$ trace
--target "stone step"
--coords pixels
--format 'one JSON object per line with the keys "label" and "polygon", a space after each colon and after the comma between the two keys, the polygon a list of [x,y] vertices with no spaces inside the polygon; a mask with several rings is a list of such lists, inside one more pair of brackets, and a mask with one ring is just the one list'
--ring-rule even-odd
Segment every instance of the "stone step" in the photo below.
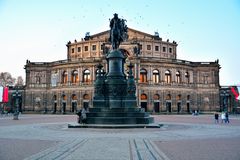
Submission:
{"label": "stone step", "polygon": [[123,108],[124,107],[118,108],[105,108],[96,107],[92,108],[89,108],[89,112],[143,112],[144,114],[144,110],[141,108],[129,107],[128,109],[127,107]]}
{"label": "stone step", "polygon": [[153,117],[89,117],[88,116],[86,124],[87,123],[88,124],[146,124],[153,123],[154,121]]}
{"label": "stone step", "polygon": [[88,114],[87,112],[87,117],[90,117],[88,118],[93,117],[145,117],[149,116],[149,113],[141,112],[89,112]]}

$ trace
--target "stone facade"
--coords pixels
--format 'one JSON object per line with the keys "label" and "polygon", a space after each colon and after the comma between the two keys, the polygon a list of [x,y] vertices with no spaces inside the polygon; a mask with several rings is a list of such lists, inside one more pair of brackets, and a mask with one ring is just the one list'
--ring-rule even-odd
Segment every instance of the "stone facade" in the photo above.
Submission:
{"label": "stone facade", "polygon": [[[193,62],[177,59],[177,42],[163,41],[157,34],[152,35],[128,28],[128,40],[120,45],[120,49],[125,52],[127,66],[130,62],[134,65],[133,70],[137,89],[136,94],[138,98],[137,104],[149,112],[171,113],[189,113],[196,109],[202,112],[206,112],[219,110],[219,72],[220,66],[217,61],[211,62]],[[68,49],[67,54],[67,59],[65,60],[50,62],[31,62],[27,60],[25,67],[26,73],[26,85],[23,111],[42,111],[46,110],[52,112],[74,112],[86,105],[92,108],[92,100],[94,95],[93,86],[96,75],[97,66],[100,62],[106,72],[108,70],[105,58],[107,52],[111,46],[108,42],[109,31],[105,31],[94,35],[87,34],[84,38],[79,41],[70,42],[66,45]],[[127,74],[127,70],[124,72]]]}

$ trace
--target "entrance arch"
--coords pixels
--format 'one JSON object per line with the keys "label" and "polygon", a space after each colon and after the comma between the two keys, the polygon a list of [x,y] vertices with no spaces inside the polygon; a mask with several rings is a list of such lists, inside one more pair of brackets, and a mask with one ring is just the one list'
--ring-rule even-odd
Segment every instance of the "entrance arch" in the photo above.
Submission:
{"label": "entrance arch", "polygon": [[67,97],[64,93],[62,96],[62,113],[65,113],[66,111],[66,107]]}
{"label": "entrance arch", "polygon": [[182,107],[181,94],[179,94],[179,96],[178,94],[176,98],[177,102],[177,112],[180,113],[182,111]]}
{"label": "entrance arch", "polygon": [[53,108],[52,113],[56,113],[57,109],[57,95],[54,95],[53,98]]}
{"label": "entrance arch", "polygon": [[190,105],[190,95],[187,95],[187,112],[190,113],[191,112]]}
{"label": "entrance arch", "polygon": [[141,108],[144,108],[145,111],[147,111],[147,95],[143,93],[142,95],[141,93]]}
{"label": "entrance arch", "polygon": [[83,107],[87,109],[88,107],[89,109],[89,104],[90,98],[89,94],[84,94],[83,97]]}
{"label": "entrance arch", "polygon": [[172,107],[171,94],[167,94],[166,99],[166,108],[167,112],[171,113],[172,111]]}
{"label": "entrance arch", "polygon": [[77,110],[77,98],[76,94],[72,94],[72,101],[71,112],[76,112]]}
{"label": "entrance arch", "polygon": [[154,111],[157,113],[161,112],[160,111],[160,100],[159,102],[160,97],[159,94],[155,94],[153,97],[154,103]]}

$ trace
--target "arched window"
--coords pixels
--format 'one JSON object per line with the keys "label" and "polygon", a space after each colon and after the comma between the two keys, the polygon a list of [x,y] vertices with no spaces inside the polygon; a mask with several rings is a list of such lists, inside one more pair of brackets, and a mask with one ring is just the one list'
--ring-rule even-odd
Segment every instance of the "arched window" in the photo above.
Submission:
{"label": "arched window", "polygon": [[171,100],[171,94],[167,94],[166,99],[167,100]]}
{"label": "arched window", "polygon": [[83,82],[86,83],[90,82],[91,80],[90,76],[90,72],[87,68],[85,71],[84,69],[83,76]]}
{"label": "arched window", "polygon": [[159,83],[160,75],[158,70],[153,70],[153,83]]}
{"label": "arched window", "polygon": [[68,76],[67,71],[64,71],[62,75],[62,83],[66,84],[68,79]]}
{"label": "arched window", "polygon": [[180,72],[178,70],[176,73],[176,83],[180,83],[181,81],[180,76]]}
{"label": "arched window", "polygon": [[76,94],[72,94],[72,100],[77,100],[77,98]]}
{"label": "arched window", "polygon": [[53,98],[54,101],[57,101],[57,95],[54,95]]}
{"label": "arched window", "polygon": [[181,100],[181,95],[179,95],[181,94],[177,95],[176,100],[179,101]]}
{"label": "arched window", "polygon": [[89,94],[84,94],[83,99],[86,100],[90,100],[90,98]]}
{"label": "arched window", "polygon": [[168,69],[165,73],[165,82],[167,83],[171,83],[171,74],[169,70]]}
{"label": "arched window", "polygon": [[190,83],[190,77],[188,72],[186,72],[185,75],[186,83]]}
{"label": "arched window", "polygon": [[142,95],[141,93],[141,100],[147,100],[147,95],[143,93]]}
{"label": "arched window", "polygon": [[187,101],[191,100],[190,99],[190,95],[187,95]]}
{"label": "arched window", "polygon": [[79,79],[78,78],[78,72],[79,71],[75,70],[72,72],[71,79],[72,84],[73,83],[77,83]]}
{"label": "arched window", "polygon": [[62,99],[65,103],[67,99],[67,96],[63,94],[62,97]]}
{"label": "arched window", "polygon": [[155,94],[153,97],[154,100],[159,100],[160,98],[159,94]]}
{"label": "arched window", "polygon": [[36,83],[39,84],[41,83],[41,76],[42,75],[38,74],[36,76]]}
{"label": "arched window", "polygon": [[147,71],[145,69],[141,69],[140,72],[140,83],[146,83],[147,81]]}

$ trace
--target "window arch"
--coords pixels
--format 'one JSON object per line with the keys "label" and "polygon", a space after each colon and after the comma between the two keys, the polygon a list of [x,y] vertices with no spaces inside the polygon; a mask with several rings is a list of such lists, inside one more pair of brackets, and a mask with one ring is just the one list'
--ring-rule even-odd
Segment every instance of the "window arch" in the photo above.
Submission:
{"label": "window arch", "polygon": [[176,83],[180,83],[181,81],[180,75],[181,76],[179,71],[177,71],[176,74]]}
{"label": "window arch", "polygon": [[57,95],[54,95],[53,97],[53,101],[57,101]]}
{"label": "window arch", "polygon": [[90,71],[87,69],[83,71],[83,82],[85,83],[86,82],[87,83],[91,81],[90,75]]}
{"label": "window arch", "polygon": [[165,73],[165,82],[167,83],[171,83],[171,73],[168,69]]}
{"label": "window arch", "polygon": [[36,83],[39,84],[41,83],[41,75],[38,73],[36,76]]}
{"label": "window arch", "polygon": [[140,72],[140,83],[146,83],[147,81],[147,71],[145,69],[141,69]]}
{"label": "window arch", "polygon": [[155,94],[153,97],[154,100],[159,100],[160,98],[159,94]]}
{"label": "window arch", "polygon": [[66,84],[68,79],[68,76],[67,71],[63,71],[62,76],[62,83]]}
{"label": "window arch", "polygon": [[72,100],[77,100],[77,95],[76,94],[72,94]]}
{"label": "window arch", "polygon": [[76,70],[74,70],[71,75],[71,82],[73,83],[77,83],[79,79],[78,76],[78,71]]}
{"label": "window arch", "polygon": [[179,101],[180,101],[182,96],[181,95],[180,93],[178,96],[177,94],[176,100]]}
{"label": "window arch", "polygon": [[147,100],[147,95],[143,93],[142,95],[141,93],[141,100]]}
{"label": "window arch", "polygon": [[67,101],[67,97],[64,93],[62,96],[62,101],[66,102]]}
{"label": "window arch", "polygon": [[158,70],[156,69],[154,70],[153,71],[153,83],[159,83],[160,81],[160,75]]}
{"label": "window arch", "polygon": [[167,94],[166,99],[167,100],[171,100],[171,94]]}
{"label": "window arch", "polygon": [[190,77],[188,72],[185,72],[185,75],[186,83],[190,83]]}

